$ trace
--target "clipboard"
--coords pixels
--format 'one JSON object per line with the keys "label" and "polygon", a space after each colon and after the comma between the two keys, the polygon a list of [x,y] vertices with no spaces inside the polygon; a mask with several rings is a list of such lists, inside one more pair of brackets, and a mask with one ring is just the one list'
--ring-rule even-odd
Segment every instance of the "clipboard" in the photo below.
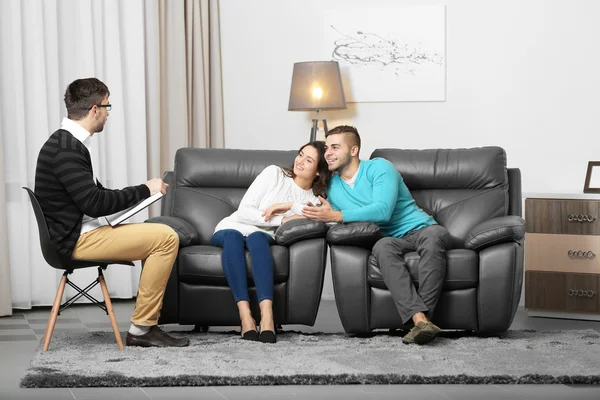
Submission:
{"label": "clipboard", "polygon": [[104,217],[109,225],[114,227],[118,225],[152,204],[163,197],[163,195],[161,192],[157,192],[157,193],[145,199],[133,206],[127,209],[111,215]]}

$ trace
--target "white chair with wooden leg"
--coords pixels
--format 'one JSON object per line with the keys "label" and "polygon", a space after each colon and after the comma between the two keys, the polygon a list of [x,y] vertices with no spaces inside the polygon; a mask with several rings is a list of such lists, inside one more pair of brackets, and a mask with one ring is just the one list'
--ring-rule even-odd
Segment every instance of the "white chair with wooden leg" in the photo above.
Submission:
{"label": "white chair with wooden leg", "polygon": [[[134,264],[130,261],[114,260],[88,260],[70,259],[65,257],[57,251],[56,247],[51,240],[45,218],[40,205],[34,193],[28,188],[24,187],[30,198],[37,222],[39,233],[41,247],[44,258],[49,265],[57,269],[64,270],[56,295],[43,339],[43,347],[44,351],[48,350],[58,315],[65,309],[82,297],[85,297],[102,309],[108,314],[115,336],[116,341],[119,349],[123,350],[123,345],[110,298],[103,274],[103,271],[111,264],[117,264],[133,266]],[[98,277],[86,287],[82,289],[69,280],[68,275],[74,272],[75,270],[90,267],[98,267]],[[95,285],[100,284],[104,299],[104,304],[100,302],[88,293]],[[61,301],[67,284],[76,290],[77,294],[61,305]]]}

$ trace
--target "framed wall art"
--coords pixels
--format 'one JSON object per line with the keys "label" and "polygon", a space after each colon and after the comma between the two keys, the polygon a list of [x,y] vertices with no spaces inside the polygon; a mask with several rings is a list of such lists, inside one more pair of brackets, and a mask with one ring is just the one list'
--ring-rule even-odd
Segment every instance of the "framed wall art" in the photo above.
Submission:
{"label": "framed wall art", "polygon": [[364,7],[332,9],[326,11],[324,18],[324,52],[327,60],[336,61],[340,64],[347,100],[353,102],[446,101],[446,39],[445,28],[446,10],[444,5],[377,8],[370,3]]}

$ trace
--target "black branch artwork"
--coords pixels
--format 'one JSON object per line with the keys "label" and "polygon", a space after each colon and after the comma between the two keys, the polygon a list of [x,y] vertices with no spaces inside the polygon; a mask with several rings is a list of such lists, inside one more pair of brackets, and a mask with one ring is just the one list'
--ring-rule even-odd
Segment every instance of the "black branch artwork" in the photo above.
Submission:
{"label": "black branch artwork", "polygon": [[403,42],[392,35],[388,38],[375,33],[371,33],[358,30],[354,36],[340,32],[335,26],[331,25],[332,29],[339,33],[342,37],[334,41],[334,48],[332,54],[332,60],[358,67],[375,67],[385,71],[391,69],[394,74],[398,76],[401,72],[415,75],[420,65],[429,63],[442,66],[443,62],[443,56],[437,53],[429,53],[422,51],[418,45],[414,46]]}

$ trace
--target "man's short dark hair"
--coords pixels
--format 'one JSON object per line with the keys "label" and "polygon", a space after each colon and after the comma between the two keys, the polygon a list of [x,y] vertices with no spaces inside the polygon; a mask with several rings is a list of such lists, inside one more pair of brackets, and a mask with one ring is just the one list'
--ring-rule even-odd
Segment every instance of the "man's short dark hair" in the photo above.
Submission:
{"label": "man's short dark hair", "polygon": [[335,134],[344,134],[348,141],[351,147],[356,145],[360,151],[361,145],[361,139],[359,134],[356,128],[352,126],[346,125],[342,125],[334,128],[328,131],[325,135],[325,137]]}
{"label": "man's short dark hair", "polygon": [[67,88],[65,92],[64,99],[68,118],[74,120],[79,120],[85,117],[91,108],[95,105],[101,104],[104,97],[110,95],[108,88],[104,83],[96,78],[86,78],[73,81]]}

